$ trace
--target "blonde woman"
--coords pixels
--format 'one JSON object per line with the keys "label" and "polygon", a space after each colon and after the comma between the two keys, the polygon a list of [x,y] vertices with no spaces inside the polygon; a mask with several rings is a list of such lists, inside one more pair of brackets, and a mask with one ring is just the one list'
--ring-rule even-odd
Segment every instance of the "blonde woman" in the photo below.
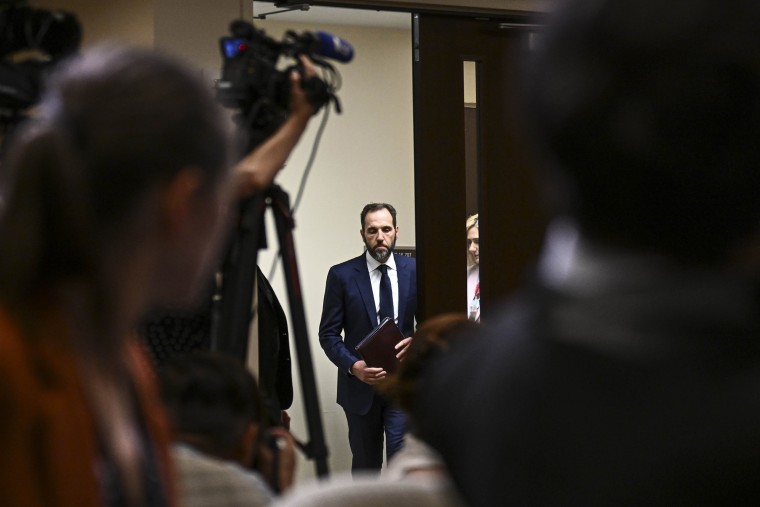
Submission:
{"label": "blonde woman", "polygon": [[478,214],[474,214],[466,220],[466,229],[467,251],[468,264],[467,271],[467,310],[469,319],[478,322],[480,321],[480,298],[479,275],[479,225]]}

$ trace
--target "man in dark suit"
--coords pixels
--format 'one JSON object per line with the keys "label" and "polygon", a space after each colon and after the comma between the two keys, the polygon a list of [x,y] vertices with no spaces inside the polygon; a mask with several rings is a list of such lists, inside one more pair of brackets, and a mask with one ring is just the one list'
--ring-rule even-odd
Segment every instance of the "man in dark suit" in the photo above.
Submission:
{"label": "man in dark suit", "polygon": [[[385,435],[386,453],[388,459],[402,447],[405,428],[405,420],[402,412],[389,404],[386,398],[377,393],[374,387],[387,376],[383,368],[369,367],[359,356],[354,347],[380,323],[383,270],[387,270],[393,297],[392,315],[404,336],[410,337],[413,332],[416,314],[416,265],[414,259],[393,254],[398,234],[395,209],[388,203],[372,203],[365,206],[361,213],[361,234],[367,252],[355,258],[334,266],[328,272],[319,335],[320,343],[328,357],[338,368],[337,401],[344,409],[348,423],[350,447],[353,455],[352,471],[381,469],[383,461],[383,435]],[[398,357],[402,357],[412,339],[408,337],[397,345]]]}
{"label": "man in dark suit", "polygon": [[760,24],[760,2],[739,0],[727,4],[718,0],[569,0],[561,4],[532,54],[525,107],[553,188],[562,197],[532,283],[503,308],[489,313],[488,327],[456,345],[428,368],[416,396],[420,432],[441,454],[469,505],[584,506],[760,505],[760,345]]}

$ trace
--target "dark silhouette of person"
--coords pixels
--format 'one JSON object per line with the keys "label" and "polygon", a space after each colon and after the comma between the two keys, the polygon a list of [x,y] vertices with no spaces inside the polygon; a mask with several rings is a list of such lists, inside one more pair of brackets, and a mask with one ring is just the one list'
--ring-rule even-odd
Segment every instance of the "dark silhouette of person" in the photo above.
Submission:
{"label": "dark silhouette of person", "polygon": [[470,505],[752,505],[760,503],[760,485],[753,471],[760,469],[760,312],[758,283],[760,215],[760,6],[757,2],[618,0],[569,0],[552,13],[535,53],[529,56],[524,104],[547,184],[555,197],[555,214],[532,282],[496,313],[491,326],[458,343],[427,371],[416,394],[417,419],[430,443],[443,455],[446,465]]}

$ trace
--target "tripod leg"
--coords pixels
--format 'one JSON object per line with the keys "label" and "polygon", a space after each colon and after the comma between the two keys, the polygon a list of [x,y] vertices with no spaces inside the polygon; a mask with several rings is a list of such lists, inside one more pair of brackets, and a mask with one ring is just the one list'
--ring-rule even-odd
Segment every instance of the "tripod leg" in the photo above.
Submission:
{"label": "tripod leg", "polygon": [[294,242],[292,233],[293,221],[291,216],[288,196],[281,188],[274,187],[271,194],[271,203],[278,235],[288,293],[294,339],[298,360],[302,392],[307,420],[310,440],[306,446],[308,455],[315,460],[315,464],[317,476],[324,477],[328,474],[327,458],[328,452],[326,447],[313,366],[308,338],[307,328]]}
{"label": "tripod leg", "polygon": [[253,293],[253,289],[256,279],[257,256],[263,230],[263,219],[266,206],[266,201],[263,193],[243,201],[241,205],[239,226],[228,248],[223,267],[223,283],[219,300],[215,302],[212,327],[212,349],[232,355],[244,363],[247,352]]}

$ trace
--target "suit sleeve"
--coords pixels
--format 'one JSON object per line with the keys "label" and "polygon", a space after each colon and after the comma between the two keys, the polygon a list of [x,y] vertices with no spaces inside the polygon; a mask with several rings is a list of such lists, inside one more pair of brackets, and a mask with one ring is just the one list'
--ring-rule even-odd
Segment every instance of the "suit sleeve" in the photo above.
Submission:
{"label": "suit sleeve", "polygon": [[319,329],[319,337],[320,343],[328,358],[340,369],[347,371],[359,358],[350,352],[346,346],[341,335],[345,327],[345,313],[346,305],[344,300],[346,296],[345,281],[337,272],[334,266],[328,273],[323,304],[322,314]]}

